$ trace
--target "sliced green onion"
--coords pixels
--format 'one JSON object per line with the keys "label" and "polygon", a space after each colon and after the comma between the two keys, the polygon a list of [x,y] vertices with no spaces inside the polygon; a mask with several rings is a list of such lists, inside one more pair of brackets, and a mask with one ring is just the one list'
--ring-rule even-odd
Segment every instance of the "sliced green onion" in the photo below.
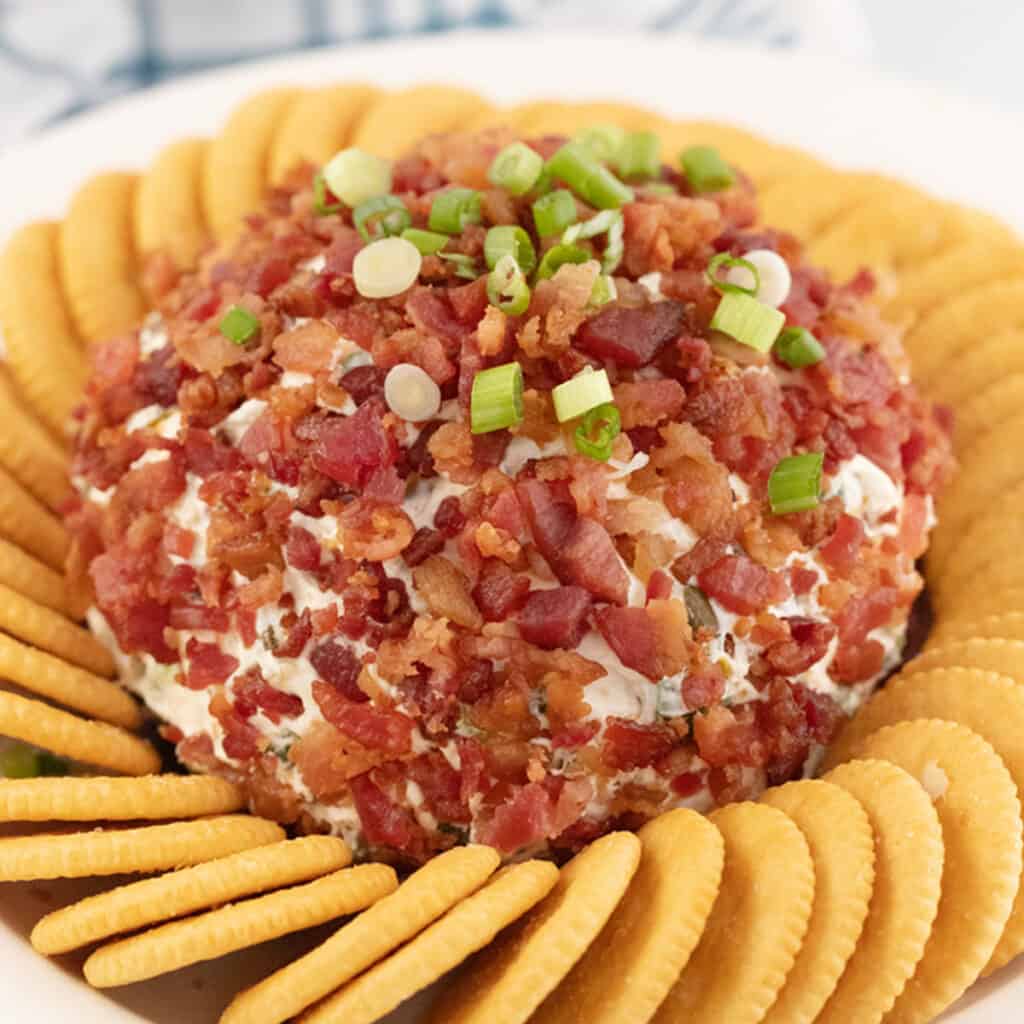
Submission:
{"label": "sliced green onion", "polygon": [[260,329],[260,320],[253,314],[242,306],[234,305],[226,312],[219,323],[219,329],[222,335],[236,345],[245,345]]}
{"label": "sliced green onion", "polygon": [[390,162],[382,158],[365,152],[355,147],[350,147],[339,152],[324,165],[322,172],[327,186],[334,195],[352,209],[368,199],[390,193],[392,181],[392,167]]}
{"label": "sliced green onion", "polygon": [[811,366],[821,362],[826,357],[825,349],[814,335],[807,329],[800,327],[794,327],[783,330],[775,344],[775,353],[782,362],[795,369]]}
{"label": "sliced green onion", "polygon": [[411,217],[404,203],[399,197],[392,195],[373,197],[361,203],[353,210],[353,224],[365,241],[370,242],[379,238],[399,235],[411,225]]}
{"label": "sliced green onion", "polygon": [[[706,272],[707,279],[716,289],[723,293],[741,293],[755,297],[760,287],[760,274],[755,264],[748,260],[733,256],[727,252],[722,252],[713,257],[709,263]],[[733,267],[742,267],[752,274],[754,281],[754,288],[748,288],[721,278],[718,274],[718,270],[724,266],[727,270]]]}
{"label": "sliced green onion", "polygon": [[563,264],[582,264],[593,258],[585,249],[572,245],[563,245],[559,244],[548,250],[543,256],[537,269],[536,275],[538,280],[544,280],[552,277]]}
{"label": "sliced green onion", "polygon": [[70,773],[70,762],[66,759],[57,757],[47,752],[35,749],[27,744],[12,743],[0,752],[0,777],[12,779],[34,778],[44,776],[64,776]]}
{"label": "sliced green onion", "polygon": [[621,147],[626,136],[625,130],[615,124],[596,124],[578,133],[572,140],[590,151],[596,159],[602,162],[607,162],[612,160]]}
{"label": "sliced green onion", "polygon": [[621,431],[621,419],[617,407],[611,403],[605,403],[589,410],[577,426],[574,435],[575,447],[580,453],[599,461],[607,461],[611,455],[613,441]]}
{"label": "sliced green onion", "polygon": [[376,240],[358,252],[353,262],[353,279],[358,293],[367,298],[385,298],[400,294],[412,286],[418,278],[422,264],[422,256],[416,247],[408,240],[398,237],[389,237]]}
{"label": "sliced green onion", "polygon": [[621,210],[603,210],[588,220],[576,223],[567,228],[564,232],[561,240],[563,244],[571,244],[580,239],[588,239],[609,230],[615,222],[623,220]]}
{"label": "sliced green onion", "polygon": [[540,154],[522,142],[515,142],[502,149],[494,159],[488,171],[488,179],[497,186],[505,189],[513,195],[522,196],[528,192],[535,186],[543,171],[544,161]]}
{"label": "sliced green onion", "polygon": [[313,191],[314,209],[317,214],[323,216],[339,213],[345,208],[341,201],[331,202],[328,198],[328,188],[322,171],[318,171],[313,180]]}
{"label": "sliced green onion", "polygon": [[656,196],[665,196],[679,194],[676,187],[666,182],[657,181],[644,183],[639,188],[644,194]]}
{"label": "sliced green onion", "polygon": [[553,175],[564,182],[587,203],[599,209],[618,208],[634,199],[634,192],[594,158],[590,151],[580,144],[571,142],[562,146],[548,161],[547,166]]}
{"label": "sliced green onion", "polygon": [[529,305],[531,294],[523,271],[511,254],[505,253],[499,260],[488,276],[487,283],[487,291],[488,301],[506,314],[515,316],[525,312]]}
{"label": "sliced green onion", "polygon": [[821,452],[811,452],[784,458],[774,467],[768,482],[768,494],[772,512],[779,515],[815,508],[819,502],[823,457]]}
{"label": "sliced green onion", "polygon": [[617,289],[613,278],[607,275],[603,274],[596,279],[590,296],[587,304],[592,307],[600,307],[617,298]]}
{"label": "sliced green onion", "polygon": [[490,228],[485,238],[484,249],[486,263],[489,269],[494,269],[503,256],[510,255],[525,275],[529,275],[536,266],[536,253],[532,240],[526,231],[518,226],[501,225]]}
{"label": "sliced green onion", "polygon": [[608,232],[608,238],[602,258],[602,273],[611,274],[618,268],[624,254],[624,219],[619,217],[611,226]]}
{"label": "sliced green onion", "polygon": [[434,199],[430,211],[428,224],[431,230],[453,234],[459,234],[467,225],[481,222],[481,198],[479,193],[472,189],[459,187],[448,189],[438,194]]}
{"label": "sliced green onion", "polygon": [[735,180],[733,171],[714,147],[702,146],[691,146],[681,152],[680,160],[684,174],[695,191],[700,192],[718,191],[731,186]]}
{"label": "sliced green onion", "polygon": [[471,430],[473,434],[487,433],[510,427],[522,421],[523,415],[523,376],[521,367],[516,361],[478,372],[473,381],[470,410]]}
{"label": "sliced green onion", "polygon": [[760,352],[769,352],[785,322],[785,315],[780,311],[759,302],[747,294],[728,292],[722,297],[711,321],[711,327]]}
{"label": "sliced green onion", "polygon": [[456,275],[463,278],[474,280],[480,275],[475,259],[470,255],[462,253],[447,253],[442,251],[437,253],[440,258],[452,264]]}
{"label": "sliced green onion", "polygon": [[588,368],[567,381],[555,387],[551,393],[557,420],[561,423],[569,421],[599,406],[613,402],[613,395],[607,372],[603,369],[596,371]]}
{"label": "sliced green onion", "polygon": [[660,150],[660,138],[655,132],[643,131],[628,134],[615,155],[614,162],[619,173],[624,179],[644,178],[648,179],[658,177],[661,169],[659,156]]}
{"label": "sliced green onion", "polygon": [[683,596],[691,628],[696,629],[703,628],[712,630],[717,633],[719,626],[716,614],[709,600],[698,586],[686,584],[684,588]]}
{"label": "sliced green onion", "polygon": [[407,228],[400,233],[402,238],[412,243],[422,255],[427,255],[438,253],[447,243],[451,238],[446,234],[415,228]]}
{"label": "sliced green onion", "polygon": [[571,192],[565,189],[558,189],[547,194],[536,200],[532,205],[533,218],[539,236],[547,237],[561,232],[576,220],[577,212],[576,202]]}

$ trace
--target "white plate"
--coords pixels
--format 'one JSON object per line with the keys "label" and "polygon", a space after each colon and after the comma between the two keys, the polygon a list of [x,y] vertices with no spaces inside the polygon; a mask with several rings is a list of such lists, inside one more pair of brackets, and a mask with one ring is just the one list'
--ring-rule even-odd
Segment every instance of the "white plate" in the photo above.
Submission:
{"label": "white plate", "polygon": [[[1024,229],[1024,194],[1010,141],[1021,137],[1019,120],[916,85],[887,80],[870,71],[831,59],[758,51],[675,36],[595,36],[568,38],[552,34],[477,33],[322,51],[198,76],[132,96],[77,118],[0,155],[0,239],[29,218],[60,215],[74,187],[90,173],[115,166],[140,167],[165,143],[183,135],[213,133],[236,102],[252,91],[279,82],[316,83],[355,78],[395,87],[417,81],[446,81],[474,87],[501,103],[541,97],[624,99],[672,114],[732,120],[811,150],[839,164],[882,170],[922,184],[939,194],[988,209]],[[0,1018],[52,1022],[74,1020],[82,1024],[172,1024],[213,1022],[233,992],[296,948],[288,941],[107,996],[88,990],[76,977],[80,957],[48,962],[31,952],[24,938],[37,918],[83,888],[78,883],[0,888]],[[1024,1010],[1024,964],[1018,963],[974,988],[944,1020],[961,1024],[1013,1024]],[[410,1008],[400,1016],[410,1022],[416,1013]]]}

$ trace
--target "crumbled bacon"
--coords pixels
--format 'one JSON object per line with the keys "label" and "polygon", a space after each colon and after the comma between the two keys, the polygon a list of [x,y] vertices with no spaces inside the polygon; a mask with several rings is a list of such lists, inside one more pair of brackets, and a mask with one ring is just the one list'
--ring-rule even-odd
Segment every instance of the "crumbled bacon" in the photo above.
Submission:
{"label": "crumbled bacon", "polygon": [[671,301],[660,301],[647,306],[632,308],[612,306],[586,321],[576,334],[576,346],[584,352],[627,368],[639,368],[652,362],[662,348],[681,333],[685,317],[685,310],[681,303]]}
{"label": "crumbled bacon", "polygon": [[584,589],[574,586],[566,586],[551,589],[532,591],[518,615],[517,620],[521,634],[528,642],[547,649],[558,648],[572,649],[576,647],[582,636],[592,601],[590,594]]}
{"label": "crumbled bacon", "polygon": [[741,615],[749,615],[771,605],[779,603],[788,596],[788,589],[784,577],[772,572],[743,556],[724,556],[697,574],[700,587],[707,595],[717,600],[727,609]]}

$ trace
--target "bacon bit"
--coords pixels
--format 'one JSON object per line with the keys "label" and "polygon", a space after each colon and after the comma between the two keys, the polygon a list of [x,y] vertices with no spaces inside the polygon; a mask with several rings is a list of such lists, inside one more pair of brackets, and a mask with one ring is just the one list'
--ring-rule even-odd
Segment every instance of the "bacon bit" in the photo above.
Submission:
{"label": "bacon bit", "polygon": [[349,558],[381,562],[399,556],[414,536],[414,526],[407,514],[401,509],[392,505],[379,504],[365,498],[359,498],[339,508],[332,502],[324,502],[324,511],[337,516],[340,547]]}
{"label": "bacon bit", "polygon": [[798,616],[787,620],[793,639],[780,640],[765,648],[763,656],[770,666],[778,673],[785,676],[795,676],[805,671],[824,657],[832,640],[837,634],[837,627],[829,622],[819,622]]}
{"label": "bacon bit", "polygon": [[624,367],[634,369],[649,365],[666,344],[681,333],[685,318],[685,307],[676,301],[660,301],[647,306],[631,308],[612,305],[585,322],[576,335],[575,344],[578,349],[588,354]]}
{"label": "bacon bit", "polygon": [[468,630],[477,631],[483,624],[483,618],[472,596],[465,573],[444,556],[434,555],[413,570],[413,577],[416,588],[435,616],[446,618]]}
{"label": "bacon bit", "polygon": [[695,655],[692,632],[686,608],[682,600],[670,599],[649,600],[645,610],[654,622],[655,630],[658,639],[660,671],[663,676],[675,675],[691,667]]}
{"label": "bacon bit", "polygon": [[709,707],[718,703],[724,694],[725,688],[725,678],[716,665],[705,671],[685,675],[681,684],[681,694],[686,707],[692,709],[701,709]]}
{"label": "bacon bit", "polygon": [[284,718],[295,718],[303,713],[303,702],[298,696],[280,691],[266,681],[258,667],[254,667],[235,679],[231,685],[235,709],[243,718],[249,718],[259,710],[263,712],[268,719],[276,724]]}
{"label": "bacon bit", "polygon": [[394,438],[384,427],[382,420],[384,407],[376,401],[366,401],[353,415],[345,417],[332,417],[324,422],[319,431],[314,456],[316,468],[338,482],[354,487],[365,487],[375,470],[393,465],[397,458],[398,448]]}
{"label": "bacon bit", "polygon": [[287,559],[290,565],[297,569],[313,572],[319,568],[321,559],[321,549],[319,541],[312,533],[300,526],[290,525],[286,551]]}
{"label": "bacon bit", "polygon": [[287,637],[272,648],[275,658],[291,658],[300,657],[313,633],[313,625],[310,610],[305,608],[302,613],[288,628]]}
{"label": "bacon bit", "polygon": [[544,787],[536,782],[516,789],[508,799],[496,808],[490,821],[480,829],[480,841],[506,853],[525,848],[548,837],[553,828],[551,799]]}
{"label": "bacon bit", "polygon": [[359,687],[357,681],[362,667],[351,646],[339,639],[328,639],[316,646],[309,656],[310,663],[322,679],[335,688],[348,700],[354,702],[364,702],[368,700],[367,696]]}
{"label": "bacon bit", "polygon": [[350,788],[365,837],[369,843],[391,847],[412,857],[421,856],[425,852],[426,836],[411,814],[392,801],[371,779],[369,773],[351,779]]}
{"label": "bacon bit", "polygon": [[586,619],[592,603],[591,595],[581,587],[567,586],[531,592],[517,618],[521,634],[526,641],[546,649],[558,648],[573,649],[578,645],[586,626]]}
{"label": "bacon bit", "polygon": [[449,422],[443,424],[430,438],[428,449],[433,460],[435,470],[457,483],[472,484],[478,479],[479,473],[474,464],[473,436],[465,423]]}
{"label": "bacon bit", "polygon": [[848,576],[857,564],[861,548],[865,538],[864,522],[858,518],[845,514],[840,516],[832,536],[819,550],[820,556],[831,569],[841,576]]}
{"label": "bacon bit", "polygon": [[584,685],[579,679],[553,671],[546,678],[545,693],[547,704],[546,710],[553,731],[569,727],[591,714],[592,707],[584,698]]}
{"label": "bacon bit", "polygon": [[731,533],[733,520],[733,501],[726,468],[714,459],[710,444],[694,427],[686,423],[671,423],[659,429],[665,444],[651,452],[651,465],[668,484],[664,496],[665,504],[672,513],[685,521],[703,536],[727,536]]}
{"label": "bacon bit", "polygon": [[240,604],[247,609],[254,610],[269,604],[275,604],[280,600],[283,593],[283,578],[280,568],[271,564],[264,573],[237,590],[237,597]]}
{"label": "bacon bit", "polygon": [[414,726],[411,719],[399,712],[381,709],[367,703],[350,701],[335,688],[323,682],[315,681],[312,688],[314,698],[326,720],[345,735],[369,750],[378,750],[392,757],[400,756],[410,751]]}
{"label": "bacon bit", "polygon": [[753,709],[746,705],[731,709],[720,704],[709,707],[705,713],[695,716],[693,720],[693,733],[701,758],[713,767],[723,767],[735,765],[761,765],[767,760],[767,747],[753,716]]}
{"label": "bacon bit", "polygon": [[625,718],[611,717],[607,722],[601,746],[601,756],[606,765],[615,772],[650,766],[671,751],[676,742],[675,733],[666,725],[641,725]]}
{"label": "bacon bit", "polygon": [[784,577],[765,568],[743,556],[725,556],[701,571],[698,576],[699,585],[706,595],[719,601],[726,609],[741,615],[752,614],[768,606],[782,602],[790,594]]}
{"label": "bacon bit", "polygon": [[524,436],[534,441],[539,447],[552,441],[560,435],[560,428],[554,413],[553,403],[549,392],[528,388],[523,393],[524,418],[521,423],[512,429],[517,436]]}
{"label": "bacon bit", "polygon": [[900,520],[899,542],[902,552],[913,560],[923,555],[927,547],[928,534],[927,529],[927,500],[922,494],[911,494],[905,495]]}
{"label": "bacon bit", "polygon": [[337,329],[323,320],[310,320],[277,336],[273,341],[274,362],[284,370],[312,374],[330,369],[333,353],[339,338]]}
{"label": "bacon bit", "polygon": [[199,690],[225,682],[239,667],[238,659],[221,651],[217,644],[202,642],[193,637],[189,639],[186,648],[186,656],[188,660],[188,668],[184,683],[189,689]]}
{"label": "bacon bit", "polygon": [[186,559],[190,557],[194,548],[196,537],[193,531],[182,528],[173,523],[169,522],[164,525],[163,547],[167,554]]}
{"label": "bacon bit", "polygon": [[270,754],[263,754],[250,768],[246,783],[246,791],[249,798],[249,806],[252,813],[284,825],[290,825],[298,821],[303,812],[303,800],[291,785],[281,780],[278,775],[278,759]]}
{"label": "bacon bit", "polygon": [[228,699],[223,689],[218,689],[211,699],[209,709],[211,714],[220,724],[225,734],[222,743],[223,748],[228,757],[242,761],[248,761],[260,755],[263,740],[258,731],[240,714],[238,710]]}
{"label": "bacon bit", "polygon": [[662,570],[655,570],[648,575],[646,597],[648,602],[656,600],[663,600],[669,598],[672,592],[672,581],[670,576]]}
{"label": "bacon bit", "polygon": [[339,383],[343,390],[348,393],[358,407],[371,398],[376,396],[383,397],[384,385],[387,374],[385,370],[373,365],[356,366],[341,377]]}
{"label": "bacon bit", "polygon": [[677,381],[670,379],[652,379],[618,384],[614,389],[615,403],[619,410],[623,430],[639,427],[653,427],[667,419],[677,419],[686,400],[686,394],[683,388]]}
{"label": "bacon bit", "polygon": [[375,340],[371,349],[376,366],[386,370],[401,363],[411,363],[420,367],[438,384],[442,385],[455,377],[457,370],[447,353],[444,345],[436,336],[416,329],[406,329]]}
{"label": "bacon bit", "polygon": [[410,567],[415,567],[431,556],[437,554],[444,549],[446,541],[444,536],[439,531],[424,527],[417,530],[412,540],[402,553],[403,561]]}
{"label": "bacon bit", "polygon": [[654,620],[644,608],[628,608],[606,607],[598,610],[594,618],[599,630],[622,664],[656,681],[666,674],[661,671],[662,661],[658,646],[659,634]]}
{"label": "bacon bit", "polygon": [[794,564],[789,571],[790,585],[793,594],[799,596],[809,593],[817,583],[820,577],[816,570]]}
{"label": "bacon bit", "polygon": [[498,559],[486,559],[482,565],[478,580],[473,592],[473,597],[483,616],[488,622],[503,622],[523,607],[530,590],[530,581],[527,576],[514,572]]}
{"label": "bacon bit", "polygon": [[450,823],[468,823],[471,819],[468,803],[462,793],[462,780],[460,774],[453,768],[439,751],[431,751],[415,758],[406,765],[405,769],[410,779],[421,788],[426,806],[438,821]]}
{"label": "bacon bit", "polygon": [[498,355],[504,350],[508,320],[505,314],[495,306],[488,305],[477,329],[477,344],[481,354],[486,357],[493,357]]}
{"label": "bacon bit", "polygon": [[510,565],[516,564],[521,555],[521,545],[504,530],[497,528],[489,522],[484,521],[478,525],[474,533],[475,542],[482,556],[486,558],[497,558]]}
{"label": "bacon bit", "polygon": [[305,783],[318,800],[333,800],[346,793],[351,779],[386,761],[384,752],[366,749],[325,721],[313,721],[309,728],[289,750],[289,759],[299,770]]}

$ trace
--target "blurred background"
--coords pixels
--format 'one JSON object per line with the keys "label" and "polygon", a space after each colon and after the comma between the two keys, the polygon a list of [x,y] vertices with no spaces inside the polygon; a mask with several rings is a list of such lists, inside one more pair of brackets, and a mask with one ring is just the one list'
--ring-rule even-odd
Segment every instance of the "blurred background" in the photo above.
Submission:
{"label": "blurred background", "polygon": [[869,64],[902,77],[927,81],[996,106],[1024,112],[1024,76],[1020,72],[1020,49],[1024,39],[1024,5],[1018,0],[0,0],[0,147],[53,122],[121,94],[180,75],[256,58],[321,46],[470,28],[643,29],[658,33],[683,32],[721,39],[737,39],[776,49],[809,51]]}

